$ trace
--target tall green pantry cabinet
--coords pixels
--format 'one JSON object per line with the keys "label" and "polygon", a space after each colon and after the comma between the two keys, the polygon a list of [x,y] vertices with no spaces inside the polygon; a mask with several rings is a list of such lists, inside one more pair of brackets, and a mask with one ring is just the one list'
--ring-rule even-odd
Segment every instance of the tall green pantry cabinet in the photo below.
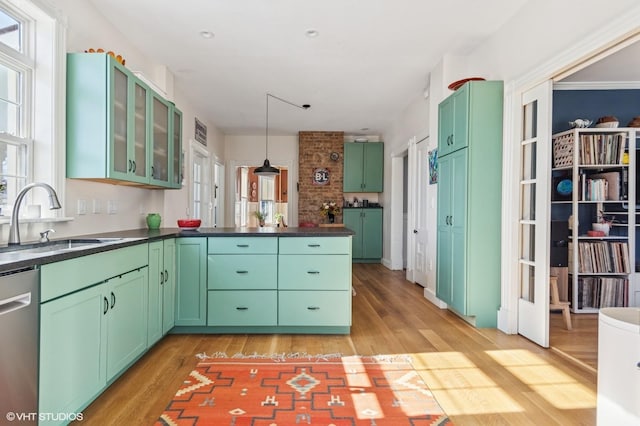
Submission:
{"label": "tall green pantry cabinet", "polygon": [[439,105],[438,164],[439,171],[437,221],[437,276],[436,295],[452,309],[477,327],[497,327],[497,310],[500,303],[500,273],[501,251],[500,243],[501,211],[503,85],[500,81],[473,81],[464,85]]}

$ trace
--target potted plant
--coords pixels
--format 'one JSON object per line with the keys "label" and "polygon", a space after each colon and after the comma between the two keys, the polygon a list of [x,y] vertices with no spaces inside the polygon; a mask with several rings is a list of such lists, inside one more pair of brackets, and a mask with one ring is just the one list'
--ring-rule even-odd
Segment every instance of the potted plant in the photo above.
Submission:
{"label": "potted plant", "polygon": [[265,215],[265,213],[260,211],[261,210],[255,210],[253,214],[258,220],[260,228],[261,226],[262,228],[265,224],[266,213]]}
{"label": "potted plant", "polygon": [[283,218],[283,214],[279,213],[277,213],[274,215],[274,219],[277,227],[279,227],[281,223]]}

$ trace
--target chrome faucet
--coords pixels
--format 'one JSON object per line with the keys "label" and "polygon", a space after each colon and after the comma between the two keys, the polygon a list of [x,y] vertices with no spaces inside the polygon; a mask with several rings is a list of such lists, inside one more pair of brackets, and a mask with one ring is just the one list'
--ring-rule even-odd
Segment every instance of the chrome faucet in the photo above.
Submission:
{"label": "chrome faucet", "polygon": [[21,203],[26,193],[31,189],[35,187],[41,187],[47,190],[50,204],[50,209],[60,209],[61,206],[55,191],[51,186],[45,183],[37,182],[26,185],[17,196],[13,208],[9,234],[8,245],[19,245],[20,243],[19,224],[18,215]]}

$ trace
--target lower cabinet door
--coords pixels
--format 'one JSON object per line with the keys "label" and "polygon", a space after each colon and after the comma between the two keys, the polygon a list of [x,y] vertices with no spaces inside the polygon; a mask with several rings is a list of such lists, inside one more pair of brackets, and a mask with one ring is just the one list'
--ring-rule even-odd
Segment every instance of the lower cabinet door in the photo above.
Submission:
{"label": "lower cabinet door", "polygon": [[[40,331],[39,404],[39,412],[58,413],[68,413],[77,412],[96,396],[106,385],[105,369],[106,349],[104,342],[108,306],[105,305],[101,286],[95,286],[41,305]],[[58,422],[48,422],[47,424],[55,424]]]}
{"label": "lower cabinet door", "polygon": [[277,325],[277,290],[258,290],[254,291],[232,290],[214,290],[208,292],[208,319],[207,324],[211,326],[272,326]]}
{"label": "lower cabinet door", "polygon": [[109,305],[107,332],[107,382],[125,368],[139,355],[146,349],[147,331],[147,301],[148,273],[147,266],[138,271],[134,271],[108,281],[106,284],[107,290],[104,295]]}
{"label": "lower cabinet door", "polygon": [[351,326],[351,291],[280,291],[278,297],[278,324],[284,326]]}

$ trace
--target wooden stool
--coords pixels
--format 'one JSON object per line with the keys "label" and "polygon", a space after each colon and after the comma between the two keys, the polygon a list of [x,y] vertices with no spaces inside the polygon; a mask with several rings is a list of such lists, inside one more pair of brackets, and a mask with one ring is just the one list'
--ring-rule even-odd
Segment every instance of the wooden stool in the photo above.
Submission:
{"label": "wooden stool", "polygon": [[549,306],[550,310],[562,310],[563,317],[566,325],[567,330],[572,330],[572,327],[570,313],[570,302],[563,302],[559,300],[559,296],[557,280],[557,276],[550,276],[551,301]]}

